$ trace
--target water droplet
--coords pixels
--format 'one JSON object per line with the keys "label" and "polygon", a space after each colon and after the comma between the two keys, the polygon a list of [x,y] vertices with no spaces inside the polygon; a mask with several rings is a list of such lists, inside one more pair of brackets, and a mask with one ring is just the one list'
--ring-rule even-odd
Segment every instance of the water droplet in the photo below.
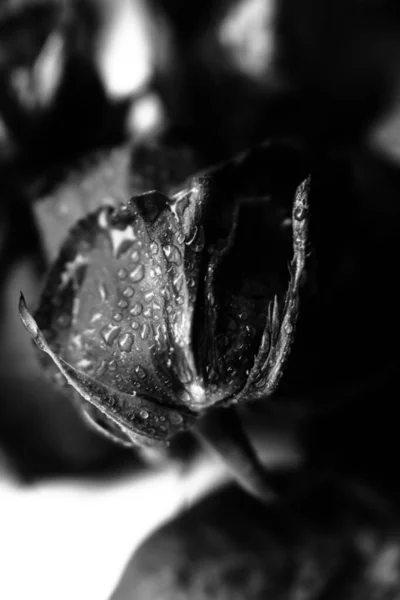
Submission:
{"label": "water droplet", "polygon": [[168,261],[179,266],[182,264],[182,255],[179,249],[174,245],[167,245],[163,247],[163,249],[164,253]]}
{"label": "water droplet", "polygon": [[169,419],[172,425],[179,425],[183,422],[183,418],[182,415],[177,412],[173,411],[169,414]]}
{"label": "water droplet", "polygon": [[139,325],[140,326],[138,322],[137,321],[133,321],[131,324],[131,328],[135,330],[139,329]]}
{"label": "water droplet", "polygon": [[294,216],[297,221],[303,221],[306,215],[306,210],[304,209],[305,208],[300,206],[296,208],[294,212]]}
{"label": "water droplet", "polygon": [[136,303],[129,312],[132,316],[136,316],[140,315],[143,309],[143,307],[141,303]]}
{"label": "water droplet", "polygon": [[105,371],[107,366],[106,362],[102,360],[96,372],[96,376],[99,377],[104,374]]}
{"label": "water droplet", "polygon": [[153,291],[147,291],[143,296],[143,298],[146,303],[149,303],[153,301],[155,295]]}
{"label": "water droplet", "polygon": [[146,373],[143,368],[139,365],[135,367],[135,371],[137,375],[140,379],[144,379],[146,377]]}
{"label": "water droplet", "polygon": [[132,282],[137,282],[141,281],[144,277],[144,269],[143,265],[140,264],[131,271],[129,276]]}
{"label": "water droplet", "polygon": [[181,273],[173,280],[173,284],[175,288],[178,293],[182,290],[183,284],[183,274]]}
{"label": "water droplet", "polygon": [[125,333],[120,336],[118,341],[118,345],[121,351],[125,352],[129,352],[131,350],[133,343],[134,339],[132,334],[128,333]]}
{"label": "water droplet", "polygon": [[152,242],[150,245],[150,250],[153,255],[156,255],[158,251],[158,244],[156,242]]}
{"label": "water droplet", "polygon": [[147,420],[149,418],[149,414],[146,410],[142,409],[143,410],[140,410],[139,414],[142,419]]}
{"label": "water droplet", "polygon": [[189,245],[193,244],[194,241],[198,233],[198,228],[196,225],[193,231],[192,230],[191,236],[190,238],[186,238],[186,244]]}
{"label": "water droplet", "polygon": [[111,346],[119,334],[121,330],[121,327],[110,324],[108,324],[100,331],[101,335],[106,343],[106,344]]}
{"label": "water droplet", "polygon": [[122,268],[118,271],[118,277],[121,279],[125,279],[127,277],[128,273],[126,269]]}
{"label": "water droplet", "polygon": [[251,337],[255,336],[257,332],[256,328],[252,325],[246,325],[246,330]]}
{"label": "water droplet", "polygon": [[119,313],[115,313],[113,316],[113,320],[117,322],[120,322],[122,319],[122,315]]}
{"label": "water droplet", "polygon": [[119,302],[118,300],[117,306],[121,308],[127,308],[128,306],[128,302],[126,300],[122,299]]}
{"label": "water droplet", "polygon": [[108,291],[107,287],[104,282],[100,282],[98,285],[98,289],[100,296],[103,301],[107,300],[108,296]]}
{"label": "water droplet", "polygon": [[102,319],[103,317],[102,313],[98,312],[94,312],[91,318],[90,322],[93,323],[94,323]]}
{"label": "water droplet", "polygon": [[128,287],[124,289],[122,293],[125,298],[130,298],[134,295],[134,291],[133,288],[129,287]]}
{"label": "water droplet", "polygon": [[147,318],[151,319],[153,315],[152,314],[152,310],[151,308],[147,308],[144,312],[143,315]]}
{"label": "water droplet", "polygon": [[93,366],[93,362],[87,359],[83,358],[77,362],[76,366],[79,370],[88,371],[92,370]]}
{"label": "water droplet", "polygon": [[293,329],[292,325],[290,323],[286,323],[285,327],[284,328],[286,334],[289,335],[292,333]]}
{"label": "water droplet", "polygon": [[210,291],[207,295],[207,299],[211,307],[215,305],[215,299],[212,293]]}
{"label": "water droplet", "polygon": [[182,305],[184,302],[184,300],[182,296],[180,296],[176,299],[176,303],[179,305]]}
{"label": "water droplet", "polygon": [[166,418],[164,415],[160,415],[159,417],[159,421],[161,422],[165,422]]}
{"label": "water droplet", "polygon": [[176,237],[178,244],[183,244],[185,240],[185,235],[182,233],[178,233]]}
{"label": "water droplet", "polygon": [[185,390],[181,393],[181,400],[184,402],[190,402],[191,398],[189,393]]}
{"label": "water droplet", "polygon": [[140,258],[140,252],[138,250],[134,250],[131,255],[131,258],[132,262],[139,262]]}
{"label": "water droplet", "polygon": [[193,237],[192,241],[186,243],[190,244],[191,248],[194,252],[200,252],[204,249],[205,243],[204,232],[203,227],[200,227],[195,233],[194,237]]}
{"label": "water droplet", "polygon": [[114,372],[117,370],[117,364],[116,360],[112,360],[108,363],[108,367],[109,371]]}
{"label": "water droplet", "polygon": [[146,323],[144,323],[141,330],[140,335],[142,340],[144,340],[148,337],[150,329],[148,324]]}

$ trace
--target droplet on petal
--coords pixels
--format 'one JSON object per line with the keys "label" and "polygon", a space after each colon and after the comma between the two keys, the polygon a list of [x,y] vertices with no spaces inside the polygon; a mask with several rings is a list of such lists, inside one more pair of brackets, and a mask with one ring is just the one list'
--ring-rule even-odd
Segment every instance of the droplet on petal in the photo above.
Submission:
{"label": "droplet on petal", "polygon": [[137,365],[134,370],[135,370],[135,372],[140,379],[144,379],[146,377],[146,373],[143,368],[139,365]]}
{"label": "droplet on petal", "polygon": [[132,270],[129,275],[130,280],[135,283],[137,283],[141,281],[144,277],[145,272],[142,264],[140,264]]}
{"label": "droplet on petal", "polygon": [[176,413],[175,411],[170,413],[169,418],[170,422],[174,425],[178,425],[182,423],[183,419],[182,415],[180,415],[177,411]]}
{"label": "droplet on petal", "polygon": [[130,312],[131,315],[136,316],[140,315],[143,309],[143,307],[141,303],[136,303],[129,312]]}
{"label": "droplet on petal", "polygon": [[106,344],[111,346],[118,336],[121,330],[121,327],[110,324],[108,324],[101,330],[101,334]]}
{"label": "droplet on petal", "polygon": [[138,250],[134,250],[131,254],[130,257],[132,262],[139,262],[140,258],[140,252]]}
{"label": "droplet on petal", "polygon": [[132,335],[133,334],[125,333],[120,336],[120,337],[118,341],[118,345],[121,351],[125,352],[129,352],[131,350],[133,343],[134,339]]}
{"label": "droplet on petal", "polygon": [[124,297],[129,298],[131,298],[134,294],[134,290],[130,287],[128,287],[124,289],[122,293]]}

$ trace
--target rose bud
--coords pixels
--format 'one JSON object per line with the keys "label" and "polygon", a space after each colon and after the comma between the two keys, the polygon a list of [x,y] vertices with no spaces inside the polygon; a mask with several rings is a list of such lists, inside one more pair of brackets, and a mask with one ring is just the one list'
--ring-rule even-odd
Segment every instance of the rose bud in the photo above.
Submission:
{"label": "rose bud", "polygon": [[[292,241],[282,233],[282,218],[264,196],[260,202],[239,202],[231,186],[221,185],[221,177],[205,176],[193,179],[186,189],[169,197],[154,191],[139,195],[118,208],[103,207],[79,221],[71,231],[50,271],[35,318],[28,312],[22,294],[19,307],[21,319],[43,354],[43,365],[51,376],[72,386],[73,396],[87,418],[107,435],[126,444],[145,446],[165,445],[175,434],[190,428],[219,452],[244,486],[262,498],[271,498],[270,482],[242,428],[234,405],[269,396],[278,385],[294,336],[307,253],[308,201],[309,179],[297,188],[292,210]],[[261,236],[253,235],[248,226],[258,229],[257,219],[264,219]],[[293,255],[287,276],[287,263],[293,246]]]}

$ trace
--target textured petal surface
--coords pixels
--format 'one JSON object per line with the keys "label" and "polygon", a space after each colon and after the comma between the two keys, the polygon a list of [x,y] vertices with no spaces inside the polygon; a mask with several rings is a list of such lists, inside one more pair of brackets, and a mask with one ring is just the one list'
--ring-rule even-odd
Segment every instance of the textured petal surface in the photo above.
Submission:
{"label": "textured petal surface", "polygon": [[[308,193],[303,184],[289,207],[283,207],[261,189],[257,195],[249,182],[252,160],[247,155],[189,181],[183,189],[169,197],[157,191],[144,193],[119,206],[103,206],[81,219],[71,231],[50,271],[34,321],[22,303],[20,307],[23,320],[39,347],[47,354],[44,363],[49,373],[61,385],[69,383],[84,400],[85,416],[104,430],[106,421],[100,413],[109,417],[116,427],[109,429],[108,435],[115,437],[122,428],[125,438],[139,443],[166,440],[192,424],[214,405],[228,405],[272,392],[279,378],[293,338],[299,303],[299,290],[305,263],[306,232],[307,214],[305,204]],[[290,278],[286,267],[291,260]]]}

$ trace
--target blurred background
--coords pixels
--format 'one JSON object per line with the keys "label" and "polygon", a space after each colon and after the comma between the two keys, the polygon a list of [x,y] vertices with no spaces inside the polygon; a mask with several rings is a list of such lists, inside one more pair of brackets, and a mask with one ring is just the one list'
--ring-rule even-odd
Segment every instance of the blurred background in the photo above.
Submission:
{"label": "blurred background", "polygon": [[[36,597],[47,599],[107,600],[133,550],[158,525],[207,492],[224,484],[228,477],[220,463],[206,454],[189,436],[182,436],[163,457],[118,448],[89,429],[69,402],[45,380],[16,309],[20,289],[35,307],[46,272],[74,221],[106,202],[120,202],[148,188],[167,191],[191,174],[271,137],[294,139],[317,157],[321,231],[328,231],[322,255],[327,263],[323,288],[324,340],[316,337],[318,325],[307,315],[300,331],[309,331],[307,353],[295,348],[291,383],[285,383],[282,394],[297,415],[301,399],[357,399],[352,409],[339,413],[328,427],[321,417],[312,422],[283,417],[281,411],[248,417],[248,426],[265,463],[271,466],[292,468],[313,460],[359,465],[374,464],[373,480],[395,472],[396,428],[389,416],[396,408],[387,390],[397,368],[397,324],[393,287],[397,260],[400,141],[400,7],[395,0],[233,0],[183,2],[179,0],[1,0],[0,7],[0,501],[0,597],[9,600]],[[388,403],[375,410],[377,398]],[[357,438],[361,413],[364,426]]]}

